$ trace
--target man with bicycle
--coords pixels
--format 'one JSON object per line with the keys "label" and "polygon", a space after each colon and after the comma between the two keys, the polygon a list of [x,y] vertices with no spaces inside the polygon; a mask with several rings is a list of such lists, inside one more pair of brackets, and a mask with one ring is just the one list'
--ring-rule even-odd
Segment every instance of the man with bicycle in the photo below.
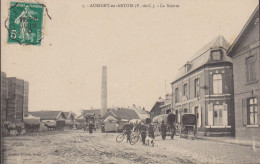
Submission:
{"label": "man with bicycle", "polygon": [[127,141],[125,142],[128,142],[128,140],[130,144],[130,137],[132,128],[132,125],[128,123],[124,125],[123,128],[123,130],[126,132],[124,132],[127,136]]}

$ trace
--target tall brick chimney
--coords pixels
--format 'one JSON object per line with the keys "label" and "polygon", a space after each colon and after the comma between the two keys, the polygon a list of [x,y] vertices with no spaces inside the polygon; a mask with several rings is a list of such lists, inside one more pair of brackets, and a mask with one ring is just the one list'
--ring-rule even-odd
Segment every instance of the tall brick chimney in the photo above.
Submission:
{"label": "tall brick chimney", "polygon": [[102,69],[102,81],[101,96],[101,116],[102,116],[106,113],[107,109],[107,66],[103,66]]}

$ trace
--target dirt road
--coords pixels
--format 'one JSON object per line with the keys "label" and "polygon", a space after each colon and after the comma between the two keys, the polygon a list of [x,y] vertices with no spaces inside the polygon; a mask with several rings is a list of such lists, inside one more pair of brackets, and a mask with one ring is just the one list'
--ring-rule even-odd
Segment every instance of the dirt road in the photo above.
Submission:
{"label": "dirt road", "polygon": [[[134,145],[127,144],[125,140],[118,144],[115,139],[118,134],[112,133],[105,133],[95,132],[91,135],[81,130],[66,130],[62,132],[45,132],[37,135],[29,136],[18,136],[4,138],[4,162],[8,164],[15,164],[24,163],[28,164],[43,163],[49,164],[72,163],[117,163],[121,164],[130,163],[185,163],[212,162],[216,163],[229,162],[245,162],[249,163],[256,162],[260,162],[259,156],[259,152],[253,152],[248,148],[234,145],[230,145],[207,141],[186,139],[181,139],[177,137],[173,140],[167,139],[169,140],[162,141],[160,137],[156,138],[155,143],[155,147],[143,146],[141,142],[139,142]],[[246,154],[246,158],[239,157]]]}

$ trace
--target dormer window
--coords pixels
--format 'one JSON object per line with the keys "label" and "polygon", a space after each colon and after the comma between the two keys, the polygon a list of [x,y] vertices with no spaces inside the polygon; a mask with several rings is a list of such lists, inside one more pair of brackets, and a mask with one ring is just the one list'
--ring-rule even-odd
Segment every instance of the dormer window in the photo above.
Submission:
{"label": "dormer window", "polygon": [[188,62],[184,65],[185,69],[185,73],[188,73],[191,67],[191,63],[189,62]]}
{"label": "dormer window", "polygon": [[212,61],[220,61],[222,58],[222,52],[220,50],[216,50],[211,52],[211,57]]}

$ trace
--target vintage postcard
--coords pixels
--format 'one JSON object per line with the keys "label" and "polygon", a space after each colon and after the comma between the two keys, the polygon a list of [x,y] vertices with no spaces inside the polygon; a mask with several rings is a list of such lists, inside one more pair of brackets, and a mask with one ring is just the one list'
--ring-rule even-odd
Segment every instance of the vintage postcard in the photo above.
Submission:
{"label": "vintage postcard", "polygon": [[260,163],[260,53],[259,30],[259,0],[108,0],[3,0],[1,6],[1,163],[6,164],[72,164],[77,163],[82,164],[91,163],[110,164],[135,163],[145,164],[152,163]]}

